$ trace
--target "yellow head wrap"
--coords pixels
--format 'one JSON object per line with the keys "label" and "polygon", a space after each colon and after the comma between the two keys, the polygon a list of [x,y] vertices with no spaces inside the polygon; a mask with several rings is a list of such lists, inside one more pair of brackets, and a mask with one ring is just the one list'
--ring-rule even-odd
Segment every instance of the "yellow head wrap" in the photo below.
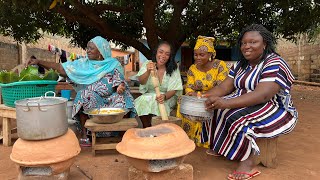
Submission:
{"label": "yellow head wrap", "polygon": [[211,37],[202,36],[198,36],[194,49],[195,50],[200,49],[207,52],[211,52],[211,53],[215,54],[214,44],[215,38]]}

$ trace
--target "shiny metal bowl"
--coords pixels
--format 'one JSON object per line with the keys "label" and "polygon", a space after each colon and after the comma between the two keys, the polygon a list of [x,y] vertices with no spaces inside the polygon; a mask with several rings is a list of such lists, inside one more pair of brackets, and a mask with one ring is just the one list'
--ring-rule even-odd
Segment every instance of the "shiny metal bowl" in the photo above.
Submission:
{"label": "shiny metal bowl", "polygon": [[211,119],[213,115],[212,112],[206,110],[205,105],[206,98],[198,98],[194,96],[185,96],[185,95],[181,97],[180,113],[186,118],[192,121],[199,121],[201,122],[206,121]]}
{"label": "shiny metal bowl", "polygon": [[[107,124],[116,123],[122,120],[124,115],[128,112],[125,109],[121,108],[95,108],[93,109],[92,109],[84,111],[85,114],[89,115],[93,122],[101,124]],[[104,112],[109,110],[124,111],[122,112],[117,112],[105,114]]]}

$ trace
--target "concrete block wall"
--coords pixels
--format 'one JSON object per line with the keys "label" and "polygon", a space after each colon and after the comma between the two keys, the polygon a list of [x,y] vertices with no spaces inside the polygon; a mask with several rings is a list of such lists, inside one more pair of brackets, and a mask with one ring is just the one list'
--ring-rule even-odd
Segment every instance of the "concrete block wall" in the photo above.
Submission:
{"label": "concrete block wall", "polygon": [[16,44],[14,44],[3,42],[0,41],[0,70],[3,69],[11,69],[15,67],[19,62],[18,61],[18,48]]}
{"label": "concrete block wall", "polygon": [[[45,34],[43,38],[42,38],[36,43],[25,44],[16,42],[13,38],[9,37],[1,36],[0,34],[0,70],[11,70],[16,66],[25,62],[29,57],[33,55],[39,59],[40,59],[52,62],[59,62],[60,56],[52,53],[47,49],[49,44],[64,50],[68,52],[72,52],[81,55],[85,55],[86,51],[81,48],[72,46],[70,43],[70,39],[63,38],[63,37],[48,35]],[[114,57],[119,56],[123,56],[131,53],[131,52],[116,49],[112,49],[112,56]],[[125,71],[134,71],[134,60],[137,58],[132,54],[132,60],[129,64],[125,66]]]}
{"label": "concrete block wall", "polygon": [[314,43],[308,43],[305,37],[301,36],[298,41],[295,43],[288,41],[282,39],[278,40],[277,51],[287,62],[291,69],[296,79],[298,80],[314,82],[320,82],[320,37]]}
{"label": "concrete block wall", "polygon": [[80,55],[85,55],[85,50],[78,47],[74,47],[70,44],[70,40],[62,37],[56,36],[46,35],[42,38],[36,43],[25,44],[16,42],[13,38],[9,37],[1,36],[0,34],[0,70],[10,70],[19,64],[23,63],[32,55],[36,56],[38,59],[42,59],[48,61],[54,62],[58,62],[60,57],[48,51],[48,45],[50,44],[67,51],[68,52],[73,52]]}
{"label": "concrete block wall", "polygon": [[[58,62],[60,56],[55,55],[48,51],[48,45],[50,44],[65,50],[69,52],[72,52],[83,55],[85,54],[85,50],[77,47],[70,46],[70,40],[62,37],[46,35],[35,44],[20,44],[13,40],[15,39],[9,37],[5,37],[0,35],[0,70],[10,70],[19,64],[24,63],[31,55],[35,55],[37,58],[45,60],[54,62]],[[300,38],[300,40],[296,43],[288,41],[282,39],[278,40],[277,51],[288,63],[293,73],[297,80],[316,82],[320,82],[320,38],[314,43],[308,43],[304,38]],[[135,62],[140,62],[135,59],[139,56],[134,56]],[[129,66],[132,68],[132,65]]]}

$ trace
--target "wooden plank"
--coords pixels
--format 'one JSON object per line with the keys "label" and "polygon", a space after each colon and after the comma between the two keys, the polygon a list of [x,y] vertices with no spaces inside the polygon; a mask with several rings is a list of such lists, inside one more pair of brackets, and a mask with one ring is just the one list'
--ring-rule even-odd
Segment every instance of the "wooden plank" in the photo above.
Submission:
{"label": "wooden plank", "polygon": [[109,144],[97,144],[94,146],[92,146],[94,150],[105,150],[116,149],[116,145],[119,143],[111,143]]}
{"label": "wooden plank", "polygon": [[5,117],[13,119],[16,119],[16,109],[11,107],[5,106],[4,104],[0,104],[0,115],[1,117]]}
{"label": "wooden plank", "polygon": [[0,116],[10,118],[12,119],[16,119],[16,111],[14,110],[15,111],[7,110],[2,110],[2,114]]}
{"label": "wooden plank", "polygon": [[0,87],[0,103],[1,105],[3,103],[2,96],[2,92],[1,91],[2,91]]}
{"label": "wooden plank", "polygon": [[261,138],[256,140],[257,145],[258,145],[260,150],[260,154],[259,156],[255,156],[254,159],[255,164],[260,164],[260,163],[266,167],[272,168],[276,168],[277,166],[277,145],[278,137],[274,138]]}
{"label": "wooden plank", "polygon": [[71,86],[73,85],[67,82],[58,82],[58,83],[55,88],[56,91],[59,91],[63,89],[70,90],[74,90],[73,86]]}
{"label": "wooden plank", "polygon": [[17,133],[17,127],[13,128],[11,130],[11,134]]}
{"label": "wooden plank", "polygon": [[6,110],[11,110],[15,111],[15,108],[9,107],[3,104],[0,104],[0,110],[3,110],[1,109]]}
{"label": "wooden plank", "polygon": [[[17,133],[17,127],[13,128],[11,130],[11,134]],[[3,134],[1,129],[0,134],[0,140],[4,139],[3,138]]]}
{"label": "wooden plank", "polygon": [[95,156],[95,148],[94,148],[96,145],[96,132],[92,132],[92,148],[93,146],[92,151],[93,156]]}
{"label": "wooden plank", "polygon": [[122,139],[122,137],[118,136],[114,136],[116,137],[102,137],[96,138],[96,143],[99,144],[104,144],[113,143],[117,143],[121,141]]}
{"label": "wooden plank", "polygon": [[92,131],[98,132],[99,131],[125,131],[131,128],[134,128],[138,126],[138,124],[135,118],[124,118],[124,119],[117,123],[109,124],[98,124],[93,122],[92,119],[87,120],[85,124],[85,127]]}
{"label": "wooden plank", "polygon": [[3,117],[3,142],[4,146],[11,146],[11,120],[9,118],[5,117]]}
{"label": "wooden plank", "polygon": [[267,141],[268,152],[266,157],[264,161],[262,161],[262,164],[266,166],[267,167],[276,168],[277,166],[277,142],[278,138],[271,138],[273,139],[269,139],[269,141]]}

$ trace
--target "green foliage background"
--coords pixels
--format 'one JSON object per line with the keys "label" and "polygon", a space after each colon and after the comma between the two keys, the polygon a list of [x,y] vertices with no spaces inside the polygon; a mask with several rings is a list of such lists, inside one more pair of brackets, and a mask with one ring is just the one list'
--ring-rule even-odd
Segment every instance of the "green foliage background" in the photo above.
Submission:
{"label": "green foliage background", "polygon": [[[129,46],[132,46],[142,52],[146,57],[150,58],[153,50],[160,39],[168,41],[176,49],[185,41],[189,41],[192,47],[197,35],[213,36],[219,40],[228,41],[232,43],[236,40],[238,34],[241,29],[250,24],[255,23],[263,24],[278,37],[283,37],[291,40],[295,40],[296,34],[307,32],[311,38],[319,35],[320,0],[235,0],[231,1],[217,0],[107,0],[100,1],[94,0],[65,0],[61,3],[51,10],[48,9],[52,1],[44,0],[0,0],[0,33],[6,35],[14,37],[17,41],[34,42],[40,38],[44,32],[61,35],[71,38],[73,43],[85,49],[88,40],[97,35],[101,35],[125,48]],[[139,41],[142,37],[147,39],[148,47]]]}

